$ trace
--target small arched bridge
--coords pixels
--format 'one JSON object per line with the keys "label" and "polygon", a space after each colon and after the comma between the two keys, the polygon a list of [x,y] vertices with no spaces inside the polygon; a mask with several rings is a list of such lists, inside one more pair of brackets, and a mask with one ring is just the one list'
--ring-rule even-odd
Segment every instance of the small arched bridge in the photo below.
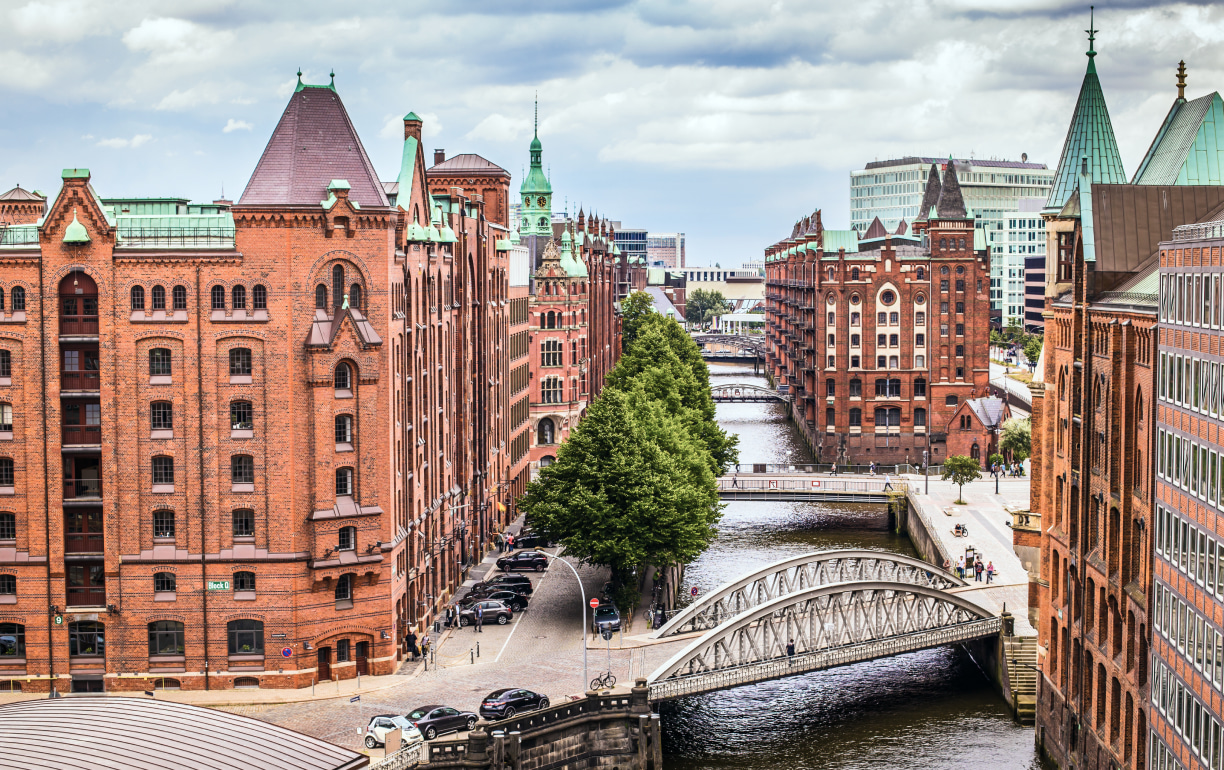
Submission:
{"label": "small arched bridge", "polygon": [[750,355],[764,355],[766,351],[765,335],[752,335],[718,334],[694,334],[693,338],[703,349],[708,345],[715,345],[733,348]]}
{"label": "small arched bridge", "polygon": [[768,388],[750,384],[733,383],[731,384],[717,384],[712,386],[710,390],[712,398],[715,403],[755,403],[773,401],[788,403],[791,399],[788,395]]}
{"label": "small arched bridge", "polygon": [[922,560],[888,552],[856,549],[809,553],[776,562],[720,587],[687,606],[651,635],[655,639],[711,629],[743,613],[788,594],[795,593],[817,586],[858,581],[906,583],[943,590],[966,585],[965,581]]}

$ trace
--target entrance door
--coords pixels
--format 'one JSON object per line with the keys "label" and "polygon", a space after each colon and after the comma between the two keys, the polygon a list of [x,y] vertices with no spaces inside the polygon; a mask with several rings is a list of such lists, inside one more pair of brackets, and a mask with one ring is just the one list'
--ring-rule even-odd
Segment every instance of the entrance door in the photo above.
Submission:
{"label": "entrance door", "polygon": [[356,654],[355,658],[356,668],[357,675],[368,675],[368,660],[369,642],[362,641],[356,643]]}
{"label": "entrance door", "polygon": [[332,676],[330,667],[331,663],[331,653],[332,651],[330,647],[320,647],[317,652],[318,677],[319,681],[330,680]]}

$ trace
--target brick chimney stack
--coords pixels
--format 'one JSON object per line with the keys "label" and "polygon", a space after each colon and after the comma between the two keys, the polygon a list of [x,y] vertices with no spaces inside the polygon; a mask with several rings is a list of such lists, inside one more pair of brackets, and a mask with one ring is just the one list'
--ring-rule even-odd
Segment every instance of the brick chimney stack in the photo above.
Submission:
{"label": "brick chimney stack", "polygon": [[434,149],[434,165],[439,165],[443,163],[446,159],[446,154],[444,149]]}
{"label": "brick chimney stack", "polygon": [[419,144],[422,134],[422,119],[413,112],[409,112],[404,118],[404,139],[415,138]]}

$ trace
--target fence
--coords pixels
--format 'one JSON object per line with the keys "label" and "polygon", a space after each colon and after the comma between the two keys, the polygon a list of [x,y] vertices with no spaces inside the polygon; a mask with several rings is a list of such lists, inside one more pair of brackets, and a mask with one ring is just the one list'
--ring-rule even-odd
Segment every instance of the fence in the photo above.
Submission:
{"label": "fence", "polygon": [[878,494],[893,491],[903,494],[907,488],[906,482],[896,479],[850,479],[822,478],[818,479],[800,478],[763,478],[751,476],[737,476],[732,478],[720,477],[718,481],[720,491],[739,490],[751,491],[755,490],[770,491],[799,491],[816,493],[835,492]]}
{"label": "fence", "polygon": [[[742,463],[733,465],[726,473],[747,474],[795,474],[799,473],[848,474],[870,475],[872,465],[819,463],[813,464]],[[886,475],[919,474],[923,472],[922,467],[903,463],[897,464],[875,464],[875,474],[879,476]],[[929,470],[933,474],[939,473],[939,466],[932,465]]]}
{"label": "fence", "polygon": [[368,765],[369,770],[408,770],[415,767],[421,762],[424,751],[424,743],[416,743],[380,760],[372,762]]}

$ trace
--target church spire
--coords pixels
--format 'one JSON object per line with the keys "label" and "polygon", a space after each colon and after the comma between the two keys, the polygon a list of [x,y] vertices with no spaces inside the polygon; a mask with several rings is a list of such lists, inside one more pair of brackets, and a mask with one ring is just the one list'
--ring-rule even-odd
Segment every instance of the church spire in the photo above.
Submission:
{"label": "church spire", "polygon": [[538,95],[534,105],[533,136],[529,149],[530,159],[530,167],[520,186],[522,201],[520,230],[523,236],[534,235],[552,237],[551,215],[552,187],[543,169],[542,146],[538,134]]}

